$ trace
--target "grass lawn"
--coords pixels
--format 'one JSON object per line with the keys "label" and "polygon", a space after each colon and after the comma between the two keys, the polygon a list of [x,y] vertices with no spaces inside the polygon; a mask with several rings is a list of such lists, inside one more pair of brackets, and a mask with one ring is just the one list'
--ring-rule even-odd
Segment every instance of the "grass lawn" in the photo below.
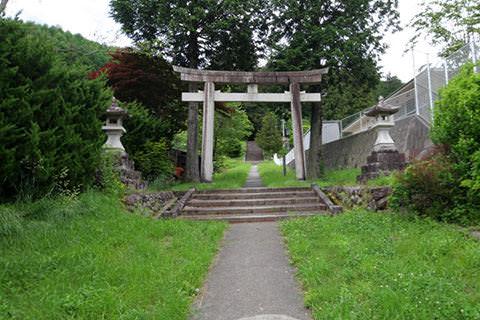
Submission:
{"label": "grass lawn", "polygon": [[480,319],[480,243],[472,239],[465,233],[458,231],[452,231],[452,227],[427,220],[415,220],[403,216],[388,214],[381,214],[364,211],[356,211],[343,214],[332,218],[319,216],[311,218],[290,220],[283,223],[281,228],[286,238],[292,261],[299,270],[299,276],[306,292],[305,304],[313,310],[314,319]]}
{"label": "grass lawn", "polygon": [[167,185],[153,187],[157,190],[187,190],[193,186],[198,190],[203,189],[231,189],[240,188],[244,185],[250,170],[251,163],[238,159],[227,159],[225,162],[226,166],[221,173],[214,173],[214,178],[212,183],[174,183]]}
{"label": "grass lawn", "polygon": [[74,201],[42,200],[30,205],[0,206],[0,319],[187,319],[191,301],[198,290],[218,248],[218,243],[227,225],[222,223],[196,223],[183,220],[155,220],[126,213],[121,210],[120,200],[94,192],[88,192]]}
{"label": "grass lawn", "polygon": [[283,166],[278,166],[272,161],[266,161],[258,165],[260,174],[262,178],[264,185],[268,187],[279,187],[302,186],[308,186],[312,183],[315,183],[320,186],[347,185],[356,185],[356,176],[360,174],[360,169],[358,169],[326,170],[324,178],[311,181],[297,181],[296,178],[295,170],[287,168],[287,176],[283,175]]}

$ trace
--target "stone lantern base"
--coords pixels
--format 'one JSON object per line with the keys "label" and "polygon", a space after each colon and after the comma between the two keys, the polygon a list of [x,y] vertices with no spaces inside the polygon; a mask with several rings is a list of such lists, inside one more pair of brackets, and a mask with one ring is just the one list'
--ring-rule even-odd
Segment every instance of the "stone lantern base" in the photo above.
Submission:
{"label": "stone lantern base", "polygon": [[[146,190],[149,184],[144,180],[142,178],[141,172],[135,170],[134,164],[133,160],[129,159],[128,155],[126,152],[119,150],[106,150],[111,156],[110,160],[114,162],[110,164],[115,168],[114,170],[119,174],[120,182],[130,188],[137,190]],[[100,167],[97,171],[95,177],[95,184],[102,185],[103,178],[102,175],[102,168]]]}
{"label": "stone lantern base", "polygon": [[406,167],[405,154],[399,152],[395,150],[382,150],[378,151],[373,151],[367,158],[367,164],[361,167],[361,174],[356,177],[357,182],[365,184],[369,180],[376,178],[382,175],[387,175],[396,170],[400,170]]}

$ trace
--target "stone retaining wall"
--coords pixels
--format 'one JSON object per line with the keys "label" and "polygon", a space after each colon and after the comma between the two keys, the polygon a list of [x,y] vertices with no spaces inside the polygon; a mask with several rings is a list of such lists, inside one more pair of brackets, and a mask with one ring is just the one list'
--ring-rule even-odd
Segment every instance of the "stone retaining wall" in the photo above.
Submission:
{"label": "stone retaining wall", "polygon": [[186,191],[166,191],[164,192],[145,192],[133,193],[126,196],[124,200],[125,205],[129,211],[139,213],[145,215],[155,215],[159,213],[164,207],[169,200],[173,199],[177,199],[183,196]]}
{"label": "stone retaining wall", "polygon": [[360,186],[347,187],[341,186],[336,187],[325,187],[321,188],[330,198],[335,203],[342,206],[347,209],[357,209],[362,208],[375,211],[387,209],[388,196],[393,192],[389,186],[372,187]]}
{"label": "stone retaining wall", "polygon": [[[325,144],[324,147],[324,163],[325,169],[358,168],[366,164],[367,156],[371,153],[376,137],[374,130],[368,130]],[[399,152],[404,153],[407,159],[411,156],[416,156],[423,151],[434,146],[429,137],[430,131],[428,125],[418,116],[415,115],[395,122],[395,126],[390,131],[392,137]]]}

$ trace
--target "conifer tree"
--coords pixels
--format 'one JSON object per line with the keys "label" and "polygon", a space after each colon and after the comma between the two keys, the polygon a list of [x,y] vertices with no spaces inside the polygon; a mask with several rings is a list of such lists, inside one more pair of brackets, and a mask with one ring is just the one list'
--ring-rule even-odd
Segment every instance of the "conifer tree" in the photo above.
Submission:
{"label": "conifer tree", "polygon": [[0,180],[0,199],[10,199],[25,191],[31,196],[38,197],[52,190],[60,176],[69,180],[71,186],[88,187],[93,180],[94,173],[99,163],[105,137],[101,129],[102,123],[100,119],[110,103],[111,93],[104,90],[104,79],[88,80],[84,67],[68,66],[61,63],[50,42],[42,36],[32,37],[23,23],[15,20],[0,19],[0,106]]}
{"label": "conifer tree", "polygon": [[275,117],[272,112],[268,112],[263,119],[261,128],[257,133],[255,140],[258,146],[263,149],[268,159],[274,154],[279,152],[283,146],[282,137],[280,131],[277,127],[277,122]]}

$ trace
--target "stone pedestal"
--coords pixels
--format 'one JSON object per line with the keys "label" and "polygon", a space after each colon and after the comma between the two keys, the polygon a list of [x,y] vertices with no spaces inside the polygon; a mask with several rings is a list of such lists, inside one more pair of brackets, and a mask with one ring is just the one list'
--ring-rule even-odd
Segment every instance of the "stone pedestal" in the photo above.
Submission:
{"label": "stone pedestal", "polygon": [[138,190],[146,190],[148,186],[147,182],[142,179],[141,172],[135,170],[133,160],[130,160],[126,153],[121,153],[119,159],[120,181],[128,187]]}
{"label": "stone pedestal", "polygon": [[386,175],[390,174],[393,170],[400,170],[404,168],[407,164],[405,160],[405,155],[402,153],[400,153],[396,150],[382,150],[380,151],[373,151],[367,158],[367,164],[361,167],[362,171],[360,175],[356,177],[357,182],[362,183],[366,183],[368,180],[376,178],[382,175]]}

